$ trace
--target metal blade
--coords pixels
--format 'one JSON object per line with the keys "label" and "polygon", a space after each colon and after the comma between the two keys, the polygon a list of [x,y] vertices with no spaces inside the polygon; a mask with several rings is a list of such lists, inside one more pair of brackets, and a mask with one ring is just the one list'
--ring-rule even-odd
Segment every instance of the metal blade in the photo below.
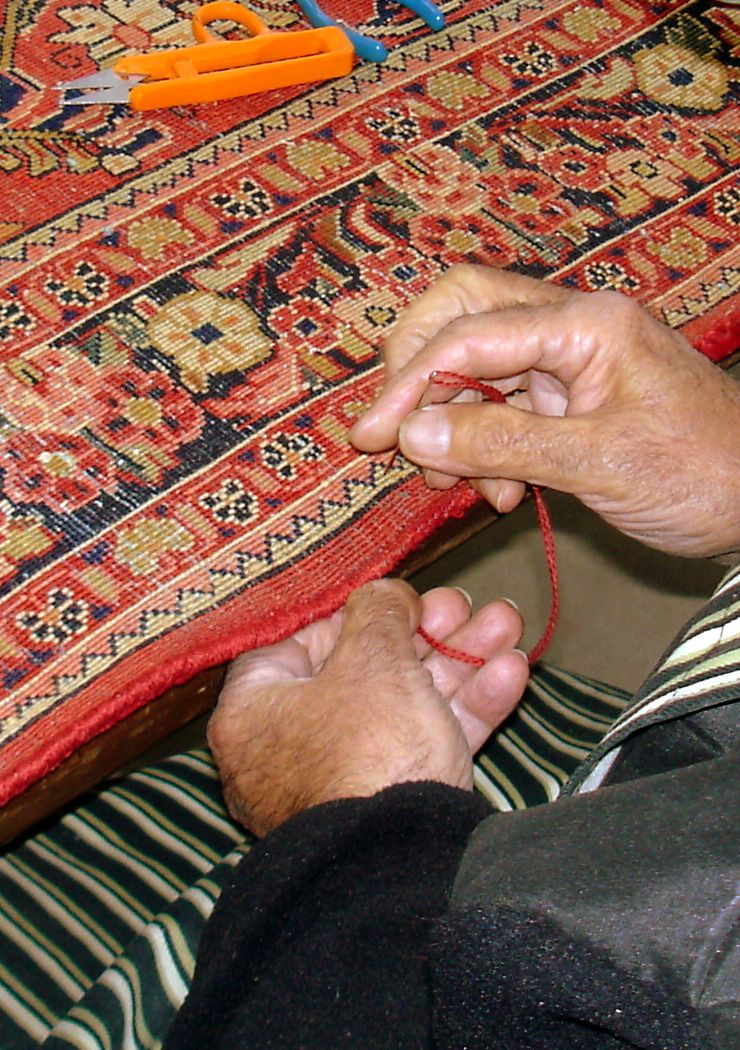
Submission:
{"label": "metal blade", "polygon": [[96,91],[84,92],[77,96],[71,97],[64,97],[61,99],[62,105],[118,104],[128,102],[130,90],[128,85],[122,84],[118,87],[112,87]]}
{"label": "metal blade", "polygon": [[[132,75],[124,78],[115,73],[113,69],[109,68],[98,73],[54,86],[65,93],[61,99],[62,105],[115,104],[128,102],[130,88],[146,79],[146,75]],[[80,92],[69,97],[66,92]]]}
{"label": "metal blade", "polygon": [[98,88],[111,87],[120,84],[122,80],[114,71],[113,68],[107,68],[96,73],[66,82],[54,85],[56,89],[63,91],[93,88]]}

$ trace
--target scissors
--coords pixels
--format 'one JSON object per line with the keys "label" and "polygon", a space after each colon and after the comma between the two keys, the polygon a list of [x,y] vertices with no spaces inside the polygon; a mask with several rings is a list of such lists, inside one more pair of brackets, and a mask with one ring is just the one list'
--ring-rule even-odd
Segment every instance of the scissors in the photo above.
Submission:
{"label": "scissors", "polygon": [[[317,27],[340,26],[348,36],[359,58],[367,61],[382,62],[388,55],[387,49],[379,40],[363,35],[328,16],[321,8],[316,0],[296,0],[299,6],[312,26]],[[399,0],[403,5],[421,18],[432,30],[441,30],[445,24],[445,18],[440,9],[430,0]]]}
{"label": "scissors", "polygon": [[[92,75],[56,85],[63,93],[62,104],[127,103],[136,111],[229,99],[277,88],[343,76],[351,71],[354,59],[354,49],[346,33],[335,24],[294,32],[271,32],[257,15],[238,3],[227,0],[213,0],[198,9],[192,19],[192,30],[197,44],[187,47],[123,56],[113,67]],[[206,25],[217,20],[233,20],[250,32],[249,39],[225,40],[210,32]],[[81,93],[70,98],[65,97],[68,91]]]}

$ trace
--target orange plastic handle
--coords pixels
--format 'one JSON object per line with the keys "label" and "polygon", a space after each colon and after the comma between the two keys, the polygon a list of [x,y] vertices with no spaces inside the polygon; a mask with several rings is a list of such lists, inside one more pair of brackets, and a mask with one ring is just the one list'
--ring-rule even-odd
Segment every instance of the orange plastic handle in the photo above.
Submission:
{"label": "orange plastic handle", "polygon": [[[128,104],[135,110],[141,110],[223,100],[292,85],[312,82],[346,75],[352,70],[354,50],[346,34],[335,26],[295,32],[270,32],[258,17],[239,4],[216,0],[200,9],[198,22],[193,20],[193,34],[207,42],[183,48],[126,56],[118,61],[114,68],[119,75],[145,75],[148,81],[131,87]],[[220,40],[206,29],[206,23],[222,18],[235,20],[250,30],[251,38],[239,40]]]}
{"label": "orange plastic handle", "polygon": [[247,29],[252,36],[257,36],[270,31],[257,15],[239,3],[228,0],[213,0],[199,8],[193,16],[191,22],[193,34],[197,42],[203,44],[219,40],[218,36],[207,29],[209,23],[218,20],[230,21],[235,22]]}
{"label": "orange plastic handle", "polygon": [[[138,53],[125,56],[115,64],[114,69],[120,75],[145,75],[151,80],[165,80],[183,77],[188,65],[192,66],[191,75],[235,68],[243,64],[253,64],[259,61],[265,39],[279,35],[271,32],[259,17],[241,4],[227,0],[213,0],[197,10],[191,21],[193,34],[198,44],[179,48],[172,48],[146,53]],[[250,32],[249,39],[225,40],[207,30],[207,24],[217,20],[235,21]]]}

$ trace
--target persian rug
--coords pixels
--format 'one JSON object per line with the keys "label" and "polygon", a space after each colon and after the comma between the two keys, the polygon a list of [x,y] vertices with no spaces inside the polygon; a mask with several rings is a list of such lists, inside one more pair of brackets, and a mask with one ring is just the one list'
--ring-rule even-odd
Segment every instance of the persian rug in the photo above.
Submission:
{"label": "persian rug", "polygon": [[[112,64],[126,52],[190,43],[190,0],[0,0],[0,370],[0,803],[19,793],[80,746],[171,686],[247,647],[267,643],[336,608],[359,583],[387,572],[448,516],[462,514],[475,498],[463,485],[448,493],[430,493],[410,465],[359,455],[347,444],[346,431],[382,381],[377,348],[401,309],[449,265],[465,260],[509,267],[580,289],[616,288],[631,294],[717,360],[733,349],[740,279],[737,99],[739,27],[734,10],[705,3],[553,0],[448,0],[447,26],[432,33],[405,9],[382,0],[352,0],[336,6],[348,22],[384,40],[391,52],[384,64],[358,63],[346,78],[206,106],[136,113],[123,106],[62,107],[52,85]],[[306,28],[294,3],[266,0],[255,8],[272,29]]]}

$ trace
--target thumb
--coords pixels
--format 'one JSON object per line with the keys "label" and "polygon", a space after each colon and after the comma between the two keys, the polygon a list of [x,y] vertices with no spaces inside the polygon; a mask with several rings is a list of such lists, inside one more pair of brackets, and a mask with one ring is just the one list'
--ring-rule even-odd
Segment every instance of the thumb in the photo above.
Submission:
{"label": "thumb", "polygon": [[477,404],[430,405],[410,414],[402,423],[399,434],[399,447],[403,454],[417,465],[460,477],[489,478],[505,478],[569,492],[581,491],[592,486],[602,473],[597,454],[602,443],[596,432],[597,423],[584,417],[572,418],[547,416],[505,405]]}
{"label": "thumb", "polygon": [[413,636],[421,617],[421,600],[409,585],[400,580],[382,579],[366,584],[354,592],[346,602],[341,632],[334,649],[323,669],[328,675],[349,676],[359,685],[366,676],[377,676],[378,671],[396,670],[402,661],[418,662],[413,640]]}
{"label": "thumb", "polygon": [[243,699],[245,688],[275,684],[281,682],[310,677],[312,672],[311,663],[306,648],[293,638],[288,638],[272,645],[247,651],[238,656],[229,667],[219,699],[219,706],[239,702]]}

